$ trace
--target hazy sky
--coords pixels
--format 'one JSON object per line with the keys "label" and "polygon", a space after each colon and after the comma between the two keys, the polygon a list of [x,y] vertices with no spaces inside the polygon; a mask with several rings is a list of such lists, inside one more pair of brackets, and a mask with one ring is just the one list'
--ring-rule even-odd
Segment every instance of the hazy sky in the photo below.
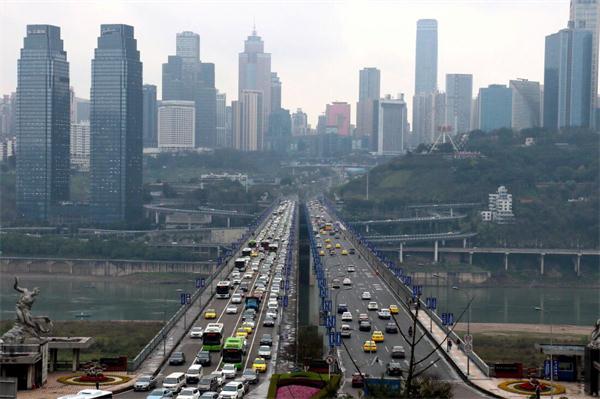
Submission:
{"label": "hazy sky", "polygon": [[228,103],[237,97],[238,54],[255,20],[258,33],[265,42],[265,51],[272,53],[272,70],[278,72],[283,84],[283,106],[292,110],[301,107],[309,114],[309,121],[314,127],[317,115],[324,111],[326,102],[347,101],[352,104],[353,124],[358,93],[358,70],[368,65],[381,69],[382,94],[405,93],[410,103],[414,85],[416,21],[421,18],[438,19],[439,43],[438,85],[444,90],[446,73],[472,73],[474,77],[474,95],[478,88],[493,83],[508,84],[508,79],[521,78],[543,81],[544,37],[567,26],[569,0],[420,0],[372,1],[125,1],[22,1],[0,0],[0,94],[15,91],[18,59],[27,24],[53,24],[61,27],[61,34],[70,64],[71,83],[79,97],[89,98],[90,68],[100,23],[123,23],[133,25],[144,67],[144,83],[155,84],[161,87],[161,66],[175,51],[175,34],[188,29],[201,35],[201,61],[216,63],[216,88],[226,93]]}

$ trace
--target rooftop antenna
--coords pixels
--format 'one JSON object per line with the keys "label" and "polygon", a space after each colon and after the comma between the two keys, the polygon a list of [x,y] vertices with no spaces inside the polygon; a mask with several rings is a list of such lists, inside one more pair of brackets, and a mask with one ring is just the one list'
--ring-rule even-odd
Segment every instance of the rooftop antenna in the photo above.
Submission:
{"label": "rooftop antenna", "polygon": [[255,17],[253,17],[253,36],[256,36],[257,35],[256,28]]}

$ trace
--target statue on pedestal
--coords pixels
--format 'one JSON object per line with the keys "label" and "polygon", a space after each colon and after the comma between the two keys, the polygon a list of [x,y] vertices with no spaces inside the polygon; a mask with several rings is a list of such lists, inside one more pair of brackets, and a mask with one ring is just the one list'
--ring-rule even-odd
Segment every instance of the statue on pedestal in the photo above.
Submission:
{"label": "statue on pedestal", "polygon": [[41,292],[37,286],[31,290],[19,286],[18,279],[19,278],[15,277],[14,289],[22,294],[16,304],[16,318],[15,323],[12,328],[3,335],[0,339],[0,343],[10,343],[15,344],[24,343],[25,339],[30,338],[36,339],[43,342],[42,334],[46,334],[50,332],[52,327],[52,322],[47,316],[40,316],[36,317],[31,315],[31,309],[36,297]]}

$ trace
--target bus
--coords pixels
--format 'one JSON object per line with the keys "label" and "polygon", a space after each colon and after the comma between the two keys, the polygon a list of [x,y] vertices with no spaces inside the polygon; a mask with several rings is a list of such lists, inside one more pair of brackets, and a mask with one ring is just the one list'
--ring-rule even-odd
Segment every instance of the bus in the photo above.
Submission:
{"label": "bus", "polygon": [[113,395],[112,391],[108,391],[92,389],[86,389],[80,391],[76,394],[61,396],[57,399],[112,399]]}
{"label": "bus", "polygon": [[202,337],[203,343],[203,349],[210,351],[219,351],[222,349],[223,327],[224,327],[223,323],[209,323],[206,328],[204,332]]}
{"label": "bus", "polygon": [[230,296],[230,292],[232,285],[231,281],[225,281],[220,281],[217,283],[216,290],[216,298],[223,299],[228,299]]}
{"label": "bus", "polygon": [[237,258],[235,261],[234,265],[237,269],[241,271],[245,271],[248,261],[248,259],[244,257],[240,258]]}
{"label": "bus", "polygon": [[245,349],[245,339],[240,337],[228,337],[225,341],[222,352],[222,359],[223,363],[231,363],[235,365],[238,370],[241,370],[243,366],[243,361]]}

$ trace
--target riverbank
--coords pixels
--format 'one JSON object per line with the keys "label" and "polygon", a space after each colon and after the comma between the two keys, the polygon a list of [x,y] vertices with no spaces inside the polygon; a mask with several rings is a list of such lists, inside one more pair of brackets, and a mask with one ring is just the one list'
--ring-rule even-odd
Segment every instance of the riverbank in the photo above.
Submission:
{"label": "riverbank", "polygon": [[[95,341],[90,348],[81,352],[81,361],[85,362],[104,357],[112,357],[125,356],[132,360],[139,352],[162,327],[162,322],[146,320],[134,321],[110,320],[112,321],[53,321],[53,328],[51,336],[86,336],[93,337]],[[12,327],[13,321],[3,320],[0,324],[0,335]],[[70,360],[70,354],[59,351],[59,362]]]}
{"label": "riverbank", "polygon": [[[550,332],[550,325],[507,323],[470,323],[470,331],[473,336],[473,349],[487,363],[523,363],[524,367],[541,367],[546,356],[535,348],[536,344],[553,342],[555,344],[575,344],[584,345],[588,343],[592,327],[568,325],[552,325],[552,336]],[[461,337],[467,331],[467,323],[456,324],[455,330]]]}

